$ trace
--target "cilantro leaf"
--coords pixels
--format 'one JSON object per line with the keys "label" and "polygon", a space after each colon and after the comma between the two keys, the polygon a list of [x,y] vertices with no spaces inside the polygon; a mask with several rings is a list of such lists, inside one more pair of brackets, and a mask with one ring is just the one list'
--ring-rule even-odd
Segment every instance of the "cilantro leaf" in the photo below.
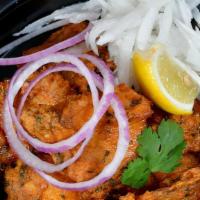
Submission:
{"label": "cilantro leaf", "polygon": [[152,172],[157,172],[159,171],[168,173],[172,171],[173,171],[174,167],[175,169],[179,163],[179,160],[182,154],[182,150],[184,149],[185,145],[185,143],[183,139],[183,130],[178,124],[171,120],[166,120],[168,121],[162,121],[159,127],[158,128],[158,135],[149,128],[144,131],[143,134],[138,137],[138,141],[140,145],[137,149],[138,154],[149,162],[149,166]]}
{"label": "cilantro leaf", "polygon": [[128,167],[124,172],[122,176],[121,180],[123,184],[128,185],[134,188],[138,189],[144,185],[146,183],[151,172],[149,169],[148,163],[144,160],[144,159],[138,158],[132,162],[128,165]]}
{"label": "cilantro leaf", "polygon": [[139,145],[137,151],[139,158],[129,163],[128,168],[124,171],[121,179],[123,184],[128,185],[134,188],[139,188],[145,185],[151,172],[162,172],[169,173],[173,171],[176,167],[180,165],[180,161],[182,154],[183,150],[186,145],[184,141],[183,134],[183,129],[175,122],[171,120],[164,121],[164,119],[159,126],[157,133],[153,132],[151,128],[146,128],[138,138]]}

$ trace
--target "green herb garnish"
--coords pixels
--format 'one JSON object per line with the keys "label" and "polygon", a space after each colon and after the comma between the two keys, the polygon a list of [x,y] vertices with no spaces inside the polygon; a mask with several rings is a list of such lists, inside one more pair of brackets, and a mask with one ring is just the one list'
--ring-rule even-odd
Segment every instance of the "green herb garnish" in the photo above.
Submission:
{"label": "green herb garnish", "polygon": [[163,120],[159,126],[157,133],[150,128],[146,128],[138,138],[139,145],[136,151],[137,151],[139,157],[130,163],[123,173],[121,179],[122,183],[137,189],[143,187],[146,183],[149,177],[152,172],[160,172],[169,173],[173,171],[176,167],[180,165],[180,160],[184,149],[186,145],[183,136],[183,129],[175,122],[171,120],[166,120],[168,121]]}

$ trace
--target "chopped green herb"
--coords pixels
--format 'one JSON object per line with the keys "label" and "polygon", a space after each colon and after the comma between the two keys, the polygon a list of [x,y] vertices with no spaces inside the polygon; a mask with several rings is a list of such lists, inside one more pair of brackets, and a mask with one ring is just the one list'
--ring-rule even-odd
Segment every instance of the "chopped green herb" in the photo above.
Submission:
{"label": "chopped green herb", "polygon": [[42,116],[38,115],[35,116],[36,122],[41,124],[42,120]]}
{"label": "chopped green herb", "polygon": [[112,178],[110,180],[109,178],[109,183],[113,188],[116,184],[116,181]]}
{"label": "chopped green herb", "polygon": [[0,95],[5,95],[6,92],[4,88],[2,87],[0,87]]}
{"label": "chopped green herb", "polygon": [[58,164],[62,163],[64,160],[64,155],[61,153],[57,153],[53,154],[55,155],[55,163]]}
{"label": "chopped green herb", "polygon": [[109,156],[110,152],[111,151],[105,150],[105,153],[103,159],[104,164],[105,163],[108,156]]}
{"label": "chopped green herb", "polygon": [[22,165],[20,168],[19,173],[20,178],[23,179],[24,179],[26,175],[27,167],[26,165]]}
{"label": "chopped green herb", "polygon": [[95,193],[96,191],[97,193],[102,191],[104,189],[103,186],[99,186],[95,189]]}
{"label": "chopped green herb", "polygon": [[65,200],[63,199],[65,199],[65,195],[63,194],[60,195],[61,199]]}
{"label": "chopped green herb", "polygon": [[157,133],[153,132],[151,128],[146,128],[143,132],[138,138],[139,145],[136,151],[140,157],[129,163],[127,169],[123,172],[121,180],[123,184],[130,186],[137,189],[143,187],[146,183],[149,177],[152,172],[160,172],[169,173],[173,171],[176,167],[180,165],[180,161],[182,154],[183,150],[186,145],[183,136],[183,129],[175,122],[171,120],[164,121],[164,119],[158,128]]}

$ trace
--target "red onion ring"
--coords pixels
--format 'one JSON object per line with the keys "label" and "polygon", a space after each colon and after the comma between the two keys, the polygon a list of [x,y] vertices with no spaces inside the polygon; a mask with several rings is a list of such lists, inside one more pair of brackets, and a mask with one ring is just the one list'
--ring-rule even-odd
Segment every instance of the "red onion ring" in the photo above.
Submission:
{"label": "red onion ring", "polygon": [[[66,55],[56,54],[56,59],[52,59],[54,57],[43,59],[42,63],[40,59],[39,66],[37,61],[24,69],[18,77],[18,78],[14,77],[12,81],[17,79],[19,81],[15,81],[15,85],[11,84],[11,89],[8,94],[5,105],[4,120],[4,124],[8,139],[8,140],[13,148],[18,154],[23,161],[32,167],[45,171],[49,173],[62,170],[70,163],[75,161],[80,155],[81,150],[77,153],[77,157],[67,161],[59,165],[53,165],[39,159],[25,148],[19,140],[16,142],[17,138],[11,123],[10,122],[10,117],[14,119],[12,114],[12,109],[14,109],[13,104],[14,98],[24,81],[29,76],[30,70],[33,71],[39,68],[40,65],[42,66],[48,62],[62,62],[74,58],[72,55]],[[100,66],[99,69],[105,77],[104,81],[106,85],[103,96],[95,112],[96,112],[88,123],[84,126],[86,132],[82,132],[82,133],[78,135],[76,134],[71,138],[67,140],[72,142],[74,138],[74,144],[75,146],[86,138],[90,137],[89,133],[93,131],[100,118],[101,118],[108,108],[108,107],[113,96],[114,88],[114,84],[112,78],[112,74],[105,65],[101,70]],[[71,64],[77,65],[81,63],[75,62],[71,60]],[[64,146],[60,146],[60,148],[66,148],[66,143],[63,143]],[[10,113],[7,113],[7,106],[11,108],[9,108]],[[82,66],[77,66],[83,71]],[[87,143],[86,141],[83,146],[82,149]],[[48,149],[52,152],[52,147]],[[16,121],[13,121],[17,127]],[[103,74],[107,72],[109,74]],[[57,148],[56,152],[59,150]],[[12,108],[11,105],[11,101],[12,103]],[[13,140],[14,137],[15,143]],[[19,130],[17,126],[18,131]]]}
{"label": "red onion ring", "polygon": [[[129,145],[130,138],[129,133],[128,122],[125,111],[120,101],[116,95],[115,94],[112,100],[111,105],[113,109],[118,122],[119,128],[119,137],[117,146],[117,150],[113,159],[100,173],[100,174],[90,180],[77,183],[68,183],[60,181],[45,173],[41,171],[36,170],[41,177],[51,184],[62,189],[68,190],[79,191],[85,190],[103,183],[109,179],[114,175],[121,163],[123,159],[124,158]],[[96,82],[98,82],[99,89],[102,89],[103,85],[101,80],[95,76],[94,79],[95,77]]]}
{"label": "red onion ring", "polygon": [[[53,185],[64,189],[75,190],[84,190],[98,185],[104,182],[114,175],[125,155],[129,144],[129,133],[128,122],[125,111],[120,101],[114,93],[114,79],[111,72],[103,61],[93,56],[85,54],[75,56],[64,53],[51,54],[64,49],[70,47],[83,41],[90,28],[90,24],[85,30],[73,37],[50,47],[46,49],[30,55],[13,58],[0,58],[0,65],[12,65],[28,63],[34,61],[33,63],[29,64],[18,70],[11,80],[6,98],[4,104],[3,120],[5,132],[10,145],[24,162],[31,167],[32,167],[45,179]],[[91,90],[94,109],[92,116],[78,132],[68,139],[52,144],[46,143],[34,138],[26,132],[20,123],[20,116],[27,97],[35,85],[43,78],[49,74],[60,71],[71,71],[83,75],[87,80]],[[95,128],[99,121],[105,113],[110,105],[112,106],[119,125],[119,137],[116,152],[112,161],[103,169],[101,173],[94,178],[90,180],[78,183],[65,183],[57,180],[46,173],[53,173],[64,169],[76,161],[82,154],[86,146],[89,142],[93,135]],[[72,148],[82,142],[81,146],[74,156],[60,164],[57,165],[49,163],[40,159],[25,147],[21,140],[24,139],[36,149],[46,153],[54,153],[63,152]],[[14,107],[14,100],[16,96],[28,77],[44,65],[50,63],[61,63],[66,62],[71,64],[63,65],[48,69],[31,82],[21,99],[16,115]],[[99,71],[101,72],[103,79],[95,73],[90,71],[79,58],[84,58],[95,64]],[[99,88],[103,93],[102,97],[99,102],[99,97],[97,88]]]}
{"label": "red onion ring", "polygon": [[[18,118],[20,117],[24,104],[31,90],[35,85],[36,84],[43,78],[52,73],[56,72],[65,71],[69,71],[81,74],[80,71],[76,70],[78,69],[72,65],[63,65],[65,66],[60,65],[62,66],[57,66],[53,68],[51,68],[41,73],[36,79],[32,81],[26,91],[22,97],[19,105],[17,111]],[[62,167],[66,168],[67,167],[76,161],[82,154],[86,146],[90,140],[92,136],[92,132],[94,131],[90,131],[89,133],[88,131],[88,136],[81,145],[81,146],[74,156],[71,158],[67,160],[62,163]],[[97,79],[97,75],[94,73],[93,72],[93,76],[95,76],[95,74]],[[54,146],[54,144],[50,144],[53,146]],[[32,139],[28,140],[29,141]],[[45,142],[44,145],[46,144]]]}
{"label": "red onion ring", "polygon": [[[38,173],[45,179],[50,183],[54,185],[63,189],[76,190],[84,190],[102,183],[109,179],[115,173],[124,157],[128,147],[129,141],[129,134],[128,123],[125,111],[122,105],[116,96],[114,94],[111,104],[114,110],[119,126],[119,137],[118,141],[117,150],[113,159],[111,163],[106,166],[101,173],[91,180],[78,183],[66,183],[59,181],[41,171],[45,171],[49,173],[53,172],[52,169],[55,165],[47,163],[38,159],[35,155],[31,154],[26,155],[28,151],[18,139],[13,126],[12,125],[12,117],[9,111],[9,106],[7,100],[5,101],[4,112],[4,125],[7,135],[8,140],[12,147],[19,146],[19,147],[25,156],[20,155],[20,158],[26,163],[35,168]],[[82,153],[85,147],[89,141],[92,135],[88,135],[78,151],[74,157],[64,162],[68,166],[77,160],[77,159]],[[103,84],[101,77],[100,77],[94,73],[92,73],[96,85],[102,90],[105,83],[105,80]],[[80,55],[80,57],[83,57],[91,61],[96,62],[99,60],[91,56],[85,55]],[[78,72],[76,68],[71,66],[66,66],[65,68],[69,68]],[[58,71],[64,67],[57,67]],[[39,167],[34,166],[34,162],[37,166],[39,162]],[[56,166],[57,171],[60,166],[64,164],[62,163],[59,167]],[[54,71],[57,69],[49,69]],[[23,74],[25,70],[21,70]],[[107,78],[111,78],[109,75]],[[39,169],[45,169],[40,171]],[[45,75],[42,75],[41,78]]]}
{"label": "red onion ring", "polygon": [[[129,141],[129,135],[128,122],[125,111],[122,105],[116,96],[112,99],[112,106],[119,124],[119,137],[117,150],[115,155],[111,163],[107,165],[99,175],[92,179],[88,181],[77,183],[65,183],[61,182],[46,174],[38,170],[36,170],[40,175],[41,176],[51,184],[52,184],[63,189],[76,190],[83,190],[87,189],[91,187],[94,187],[104,182],[114,175],[121,162],[124,157],[128,147]],[[77,159],[82,153],[81,151],[83,151],[88,142],[89,142],[90,138],[88,138],[84,141],[85,145],[82,144],[81,148],[79,149],[81,153],[77,153],[74,157],[69,160],[68,159],[68,164],[75,162]],[[93,72],[93,76],[95,80],[96,85],[102,90],[103,89],[103,85],[101,77],[100,77]],[[57,67],[57,71],[61,71],[63,67]],[[72,67],[71,66],[72,70],[76,68]],[[9,113],[5,111],[4,113]],[[11,120],[11,115],[10,118]]]}
{"label": "red onion ring", "polygon": [[[80,74],[78,70],[77,71],[75,66],[74,68],[74,66],[69,64],[68,65],[64,64],[66,65],[62,65],[58,67],[58,66],[51,68],[43,72],[36,78],[32,81],[30,82],[28,87],[21,98],[19,105],[17,109],[17,116],[18,120],[20,120],[20,116],[21,114],[26,100],[31,91],[39,81],[47,76],[52,73],[56,72],[65,71],[69,71],[73,72],[78,73]],[[16,74],[15,76],[18,78],[18,77],[21,72],[21,71],[17,73]],[[14,79],[14,83],[16,80],[17,79]],[[97,106],[96,104],[94,107]],[[21,68],[19,69],[21,70]]]}
{"label": "red onion ring", "polygon": [[28,63],[34,61],[35,61],[44,57],[48,56],[48,55],[59,51],[75,45],[83,41],[84,40],[87,33],[91,28],[91,25],[88,25],[88,27],[80,33],[68,39],[58,43],[48,48],[32,54],[24,56],[13,58],[0,58],[0,65],[14,65]]}
{"label": "red onion ring", "polygon": [[[20,116],[24,105],[27,98],[30,93],[32,88],[42,79],[48,75],[52,73],[63,71],[69,71],[77,73],[81,75],[80,71],[75,67],[72,65],[71,65],[67,64],[69,65],[58,66],[51,68],[41,73],[36,79],[32,81],[26,91],[22,97],[19,105],[17,110],[17,114],[18,120]],[[73,163],[80,157],[84,150],[86,146],[90,140],[92,136],[92,130],[91,130],[89,131],[88,132],[88,136],[81,145],[81,146],[74,156],[71,158],[67,160],[62,163],[62,167],[66,168],[67,167]],[[32,139],[33,138],[28,135],[31,138],[27,138],[28,141],[31,141]],[[46,143],[42,144],[40,145],[46,145]],[[54,146],[54,144],[51,144],[51,146]]]}
{"label": "red onion ring", "polygon": [[[39,151],[45,152],[48,153],[62,152],[64,151],[72,148],[82,141],[85,137],[84,138],[83,133],[78,133],[79,136],[72,136],[72,139],[63,140],[63,141],[53,144],[48,144],[44,143],[37,139],[31,137],[23,128],[20,123],[18,119],[16,121],[16,116],[14,112],[13,114],[13,119],[19,132],[21,133],[22,137],[26,139],[33,146]],[[97,68],[101,71],[105,78],[105,83],[107,86],[107,91],[105,91],[105,96],[111,94],[113,90],[114,92],[114,87],[113,78],[105,63],[98,60],[98,62],[94,64],[98,64]],[[22,98],[19,107],[19,111],[17,112],[21,112],[21,110],[28,94],[35,84],[39,81],[40,77],[38,77],[38,80],[34,80],[34,82],[30,84],[30,86],[25,93]],[[93,120],[93,126],[89,126],[91,127],[95,126],[96,123],[98,123],[96,119],[95,122]],[[13,80],[16,78],[14,77],[10,85],[11,89],[13,86]],[[12,90],[9,90],[8,93],[10,95],[13,93]],[[81,129],[80,132],[86,131],[85,130],[85,129]],[[63,68],[64,71],[69,69],[67,68]],[[21,81],[21,77],[17,78]],[[106,108],[102,109],[105,110],[102,112],[105,112]],[[49,74],[48,70],[46,73]],[[102,116],[103,113],[99,115]],[[71,70],[73,69],[74,72],[74,67]],[[52,68],[52,72],[54,71]],[[11,108],[12,110],[15,108]],[[79,138],[76,140],[77,137]],[[107,73],[107,78],[106,76]]]}
{"label": "red onion ring", "polygon": [[[109,179],[109,178],[113,176],[118,167],[121,162],[120,158],[118,153],[122,153],[122,150],[124,150],[124,146],[123,149],[118,149],[118,152],[116,152],[116,156],[115,156],[118,161],[119,164],[117,166],[115,161],[112,161],[109,166],[108,166],[103,170],[107,171],[106,170],[110,171],[112,168],[113,172],[112,173],[108,173],[109,175],[110,176],[106,176],[103,171],[95,178],[89,181],[87,181],[79,183],[64,183],[60,182],[48,175],[40,171],[36,170],[42,177],[50,183],[54,185],[63,189],[78,190],[82,190],[90,188],[102,183]],[[128,145],[129,141],[128,121],[123,119],[126,119],[126,115],[122,105],[121,104],[117,97],[115,96],[111,104],[113,107],[116,115],[117,115],[121,116],[116,119],[118,119],[118,123],[124,123],[121,129],[120,129],[123,133],[123,137],[126,142],[127,142],[126,145]],[[81,146],[79,150],[81,149],[80,153],[78,153],[71,159],[67,161],[68,163],[67,167],[78,159],[84,150],[85,146],[86,146],[90,139],[91,138],[87,138]],[[67,67],[71,71],[73,71],[77,73],[80,73],[75,67],[71,66],[59,66],[61,67],[56,67],[49,70],[49,71],[54,72],[62,71]],[[102,90],[103,90],[103,85],[102,78],[93,72],[93,76],[95,80],[96,85]],[[44,72],[41,75],[40,79],[46,75],[48,74]],[[80,57],[88,58],[88,56],[87,55],[83,56],[83,55]],[[95,58],[91,56],[91,59],[97,59]],[[118,143],[118,147],[122,145]],[[124,155],[120,157],[123,159]]]}

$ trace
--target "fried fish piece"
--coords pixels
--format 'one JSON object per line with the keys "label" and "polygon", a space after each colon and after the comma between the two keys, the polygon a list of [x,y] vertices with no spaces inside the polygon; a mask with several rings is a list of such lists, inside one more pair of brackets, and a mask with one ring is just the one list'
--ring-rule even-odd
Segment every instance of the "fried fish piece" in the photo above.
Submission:
{"label": "fried fish piece", "polygon": [[176,168],[173,172],[169,173],[164,173],[158,172],[153,174],[153,175],[156,179],[156,180],[158,187],[166,187],[171,186],[171,185],[179,180],[180,180],[181,177],[183,173],[192,168],[198,167],[200,163],[200,160],[197,155],[194,155],[190,153],[186,153],[188,154],[184,154],[181,161],[181,165]]}
{"label": "fried fish piece", "polygon": [[2,119],[3,115],[3,111],[4,99],[5,99],[9,84],[9,81],[7,80],[0,82],[0,126],[2,130],[3,128],[3,117]]}
{"label": "fried fish piece", "polygon": [[197,168],[193,168],[185,172],[182,176],[181,180],[172,185],[168,187],[163,188],[153,191],[148,191],[146,192],[142,195],[138,197],[138,200],[187,200],[199,200],[200,198],[200,169],[198,166]]}
{"label": "fried fish piece", "polygon": [[174,120],[181,125],[184,130],[184,137],[186,141],[187,145],[185,151],[186,152],[200,152],[200,112],[194,111],[194,113],[190,115],[186,116],[178,116],[174,115],[169,117]]}
{"label": "fried fish piece", "polygon": [[[94,177],[102,170],[104,166],[110,162],[116,150],[116,146],[118,138],[118,126],[112,109],[110,108],[98,125],[96,129],[93,137],[84,152],[78,160],[58,175],[64,181],[76,182],[85,181]],[[116,87],[116,93],[121,100],[127,112],[129,121],[131,140],[130,145],[125,158],[124,159],[115,175],[107,182],[99,186],[84,192],[76,193],[76,199],[86,200],[89,199],[105,199],[108,194],[112,190],[121,186],[120,177],[123,168],[127,166],[128,162],[136,157],[135,150],[137,146],[137,137],[146,125],[146,120],[152,113],[151,106],[151,102],[141,95],[138,94],[134,91],[124,84],[123,84]],[[84,94],[78,99],[70,96],[70,101],[65,104],[61,113],[61,117],[58,121],[63,128],[73,127],[74,131],[84,122],[78,119],[85,116],[81,115],[81,110],[85,110],[82,113],[86,115],[90,112],[92,112],[92,106],[91,97],[89,98]],[[17,168],[6,170],[6,181],[10,183],[6,190],[10,199],[14,198],[13,195],[21,200],[26,199],[32,194],[31,198],[40,196],[42,200],[42,193],[38,192],[37,189],[30,189],[20,188],[20,175],[16,176],[20,170],[18,166]],[[36,185],[42,185],[42,183],[33,183],[38,179],[33,178],[34,175],[33,170],[31,173],[26,175],[29,181],[24,180],[23,185],[30,184],[31,186]],[[76,150],[76,148],[70,151],[73,155]],[[23,120],[30,120],[25,116]],[[49,115],[49,111],[45,111],[48,115]],[[28,171],[32,170],[28,166]],[[25,108],[23,112],[26,112],[26,106]],[[33,118],[34,116],[34,112],[32,112]],[[48,186],[49,188],[49,184],[45,183]],[[38,137],[40,136],[36,135],[34,136]],[[55,137],[54,139],[51,141],[55,141]],[[18,192],[20,189],[22,192]]]}
{"label": "fried fish piece", "polygon": [[[89,89],[86,80],[79,75],[69,72],[64,73],[56,73],[45,78],[35,87],[28,98],[22,113],[21,120],[24,127],[31,135],[43,141],[51,143],[56,142],[69,137],[75,133],[92,114],[93,108]],[[92,139],[86,148],[82,156],[76,162],[59,174],[59,176],[63,181],[78,182],[87,180],[97,175],[103,168],[107,164],[111,161],[116,150],[116,146],[118,138],[118,126],[112,109],[110,109],[101,120],[96,129]],[[79,199],[83,200],[92,199],[105,199],[109,192],[117,188],[121,187],[120,176],[123,170],[127,165],[129,161],[134,159],[136,156],[135,150],[137,146],[137,137],[147,125],[147,119],[152,115],[151,102],[141,95],[137,93],[126,85],[123,84],[116,87],[116,92],[125,107],[128,117],[130,130],[131,140],[126,156],[114,177],[105,183],[99,186],[84,192],[78,193],[70,193],[73,197],[64,196],[63,199]],[[21,180],[19,174],[22,164],[18,164],[15,168],[6,170],[6,179],[9,183],[6,190],[10,199],[39,199],[43,200],[56,199],[60,199],[58,189],[51,186],[38,177],[33,170],[26,166],[28,173],[26,174],[21,189],[20,184]],[[25,52],[26,55],[48,47],[58,42],[62,41],[83,30],[87,24],[83,23],[79,24],[66,26],[52,34],[48,40],[41,45]],[[110,59],[106,47],[99,48],[100,56],[108,65],[112,70],[116,67]],[[61,154],[57,155],[51,154],[51,162],[59,163],[63,161],[66,155]],[[95,70],[98,73],[94,66],[90,62],[83,60],[89,69]],[[71,156],[75,153],[78,146],[67,153]],[[35,185],[43,186],[51,189],[46,190],[42,187],[34,188]],[[25,84],[21,94],[25,91],[27,85]],[[28,184],[27,189],[25,186]]]}
{"label": "fried fish piece", "polygon": [[[129,161],[133,160],[136,156],[135,152],[137,145],[137,137],[146,126],[146,120],[150,117],[152,113],[151,106],[151,102],[141,95],[138,94],[133,90],[124,84],[122,84],[116,87],[116,93],[122,102],[126,110],[129,122],[130,133],[131,139],[129,147],[125,157],[118,170],[114,176],[109,180],[107,182],[87,191],[81,193],[82,199],[105,199],[109,192],[111,192],[113,189],[121,187],[120,177],[123,170],[127,165]],[[82,181],[93,177],[99,173],[105,165],[111,161],[114,154],[116,150],[116,146],[118,138],[118,127],[117,122],[113,114],[112,108],[110,109],[98,126],[93,137],[91,141],[87,147],[84,153],[78,161],[70,166],[67,170],[67,172],[70,178],[71,179],[76,182]]]}
{"label": "fried fish piece", "polygon": [[190,115],[175,115],[169,114],[165,112],[158,108],[154,105],[153,109],[153,113],[154,112],[152,116],[148,121],[148,125],[150,126],[155,130],[163,119],[171,119],[175,121],[180,124],[184,131],[184,138],[187,144],[186,148],[184,152],[186,153],[189,152],[196,153],[200,152],[200,101],[198,100],[196,100],[194,106],[193,113]]}
{"label": "fried fish piece", "polygon": [[5,190],[8,196],[7,200],[59,200],[63,200],[67,199],[72,200],[79,200],[79,193],[70,191],[62,190],[51,185],[46,182],[33,170],[29,167],[24,164],[19,160],[18,160],[15,167],[14,168],[10,167],[7,168],[5,174]]}
{"label": "fried fish piece", "polygon": [[122,196],[118,199],[121,200],[135,200],[135,195],[133,193],[129,193],[125,196]]}
{"label": "fried fish piece", "polygon": [[[63,139],[70,136],[74,133],[73,129],[63,127],[60,122],[60,116],[61,118],[60,110],[62,110],[62,104],[65,103],[69,93],[70,87],[68,81],[64,79],[62,75],[58,73],[54,73],[56,74],[51,74],[46,77],[42,80],[34,87],[29,96],[27,100],[23,109],[22,114],[20,118],[21,122],[24,127],[32,136],[36,137],[45,142],[52,143]],[[26,85],[24,86],[22,90],[24,93]]]}

